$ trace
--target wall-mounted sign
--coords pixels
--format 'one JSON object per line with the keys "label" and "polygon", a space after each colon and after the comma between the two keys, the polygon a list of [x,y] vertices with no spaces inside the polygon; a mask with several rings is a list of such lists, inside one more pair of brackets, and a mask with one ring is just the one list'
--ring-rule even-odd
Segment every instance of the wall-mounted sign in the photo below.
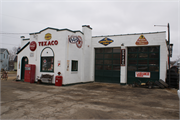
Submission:
{"label": "wall-mounted sign", "polygon": [[76,45],[79,49],[80,48],[82,47],[82,43],[83,43],[82,39],[79,35],[79,39],[77,43],[76,41]]}
{"label": "wall-mounted sign", "polygon": [[46,33],[48,34],[45,34],[45,38],[46,40],[50,40],[52,38],[50,33]]}
{"label": "wall-mounted sign", "polygon": [[114,41],[110,39],[106,37],[106,38],[103,39],[99,41],[99,43],[105,46],[106,46],[112,43]]}
{"label": "wall-mounted sign", "polygon": [[68,41],[73,44],[77,44],[75,45],[79,48],[81,48],[83,43],[81,36],[70,35],[72,36],[68,36]]}
{"label": "wall-mounted sign", "polygon": [[135,72],[135,77],[148,78],[150,78],[150,72]]}
{"label": "wall-mounted sign", "polygon": [[138,45],[148,45],[149,43],[146,38],[142,35],[140,35],[140,36],[136,42],[135,44]]}
{"label": "wall-mounted sign", "polygon": [[120,59],[121,66],[125,66],[125,59],[126,55],[125,57],[126,53],[126,50],[125,49],[121,49],[121,61]]}
{"label": "wall-mounted sign", "polygon": [[54,45],[58,45],[58,41],[57,40],[54,40],[50,41],[46,41],[38,42],[39,44],[39,46],[45,46]]}
{"label": "wall-mounted sign", "polygon": [[70,35],[72,36],[68,36],[68,38],[69,42],[73,44],[77,43],[79,39],[78,36]]}
{"label": "wall-mounted sign", "polygon": [[30,57],[34,57],[34,53],[30,53]]}
{"label": "wall-mounted sign", "polygon": [[67,60],[67,71],[69,71],[69,60]]}
{"label": "wall-mounted sign", "polygon": [[57,65],[58,63],[58,67],[62,66],[61,65],[61,61],[59,59]]}
{"label": "wall-mounted sign", "polygon": [[31,51],[35,51],[37,46],[35,41],[32,41],[29,46],[29,47]]}

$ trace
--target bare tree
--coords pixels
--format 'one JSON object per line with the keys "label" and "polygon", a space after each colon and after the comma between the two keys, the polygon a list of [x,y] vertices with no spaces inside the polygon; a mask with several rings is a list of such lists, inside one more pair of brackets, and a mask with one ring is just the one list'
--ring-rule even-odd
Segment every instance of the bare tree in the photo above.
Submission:
{"label": "bare tree", "polygon": [[20,47],[14,47],[10,50],[9,51],[9,57],[10,59],[8,60],[14,60],[15,57],[18,49]]}

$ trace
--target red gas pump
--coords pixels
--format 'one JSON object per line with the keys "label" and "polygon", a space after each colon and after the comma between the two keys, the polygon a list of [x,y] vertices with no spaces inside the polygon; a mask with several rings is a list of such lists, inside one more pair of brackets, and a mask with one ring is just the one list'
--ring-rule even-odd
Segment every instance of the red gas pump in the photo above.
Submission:
{"label": "red gas pump", "polygon": [[58,72],[58,76],[55,77],[55,86],[62,86],[62,83],[63,77],[59,75],[62,73]]}
{"label": "red gas pump", "polygon": [[34,83],[35,79],[35,70],[36,66],[32,64],[26,64],[25,67],[25,74],[24,81],[27,82]]}

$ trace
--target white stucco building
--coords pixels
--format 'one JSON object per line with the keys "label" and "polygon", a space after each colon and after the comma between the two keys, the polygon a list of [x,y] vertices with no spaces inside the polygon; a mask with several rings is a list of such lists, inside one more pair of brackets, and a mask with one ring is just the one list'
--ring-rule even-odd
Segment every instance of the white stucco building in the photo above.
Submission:
{"label": "white stucco building", "polygon": [[99,82],[105,82],[125,84],[131,84],[139,79],[143,81],[151,80],[154,81],[161,79],[165,81],[166,77],[167,64],[168,52],[165,37],[166,39],[166,32],[153,32],[145,33],[125,34],[102,36],[92,36],[92,28],[87,25],[82,25],[82,31],[74,31],[67,29],[63,29],[47,28],[35,33],[30,33],[30,38],[22,38],[21,49],[18,53],[18,60],[17,75],[20,77],[17,79],[23,80],[24,76],[25,64],[35,64],[36,66],[35,76],[41,76],[41,74],[49,74],[54,75],[53,83],[55,83],[55,77],[59,71],[63,77],[63,85],[69,84],[94,81]]}

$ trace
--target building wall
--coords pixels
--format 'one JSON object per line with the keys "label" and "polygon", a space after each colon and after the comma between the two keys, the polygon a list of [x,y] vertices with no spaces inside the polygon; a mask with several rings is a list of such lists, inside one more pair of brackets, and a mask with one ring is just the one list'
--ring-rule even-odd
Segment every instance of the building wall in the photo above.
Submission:
{"label": "building wall", "polygon": [[[1,55],[0,53],[0,60],[3,62],[0,62],[0,71],[2,68],[8,70],[9,66],[9,55],[6,49]],[[5,59],[4,57],[5,54]]]}
{"label": "building wall", "polygon": [[[143,33],[143,34],[149,43],[148,45],[136,45],[135,43],[140,36],[142,34],[129,34],[125,35],[107,36],[92,37],[92,30],[91,28],[87,26],[83,26],[82,29],[83,32],[74,32],[67,30],[58,31],[53,29],[46,29],[38,33],[30,35],[30,39],[22,40],[22,44],[21,47],[22,47],[29,42],[35,41],[37,45],[36,51],[32,51],[29,49],[29,45],[22,50],[18,55],[17,68],[17,75],[21,76],[21,61],[23,57],[27,57],[29,62],[29,64],[35,64],[36,66],[36,77],[39,76],[40,78],[41,74],[49,74],[54,75],[53,81],[51,82],[55,83],[55,77],[59,71],[63,77],[63,84],[69,84],[83,82],[94,81],[94,71],[95,63],[94,65],[95,57],[95,48],[116,47],[121,47],[121,49],[125,49],[126,51],[126,64],[125,66],[121,66],[121,83],[127,83],[127,52],[128,54],[127,48],[129,47],[144,46],[160,46],[160,79],[164,80],[164,82],[166,77],[167,53],[167,48],[165,40],[165,36],[166,34],[165,32],[153,33]],[[52,49],[54,55],[54,72],[41,72],[40,68],[41,66],[41,53],[45,48],[50,55]],[[46,41],[48,41],[44,39],[46,33],[51,33],[52,37],[50,41],[54,40],[58,40],[58,45],[46,46],[41,46],[40,47],[39,42]],[[78,48],[76,45],[69,42],[68,37],[72,35],[77,36],[81,36],[83,43],[81,48]],[[104,38],[107,37],[113,40],[113,41],[110,45],[105,46],[99,43],[98,42]],[[72,60],[77,60],[78,62],[78,71],[71,71],[72,65]],[[59,67],[58,64],[59,60],[61,64]],[[124,46],[120,46],[123,42]],[[47,53],[42,53],[45,54]],[[29,55],[34,55],[32,56]]]}
{"label": "building wall", "polygon": [[[46,29],[48,30],[43,31],[38,34],[31,34],[30,36],[30,40],[22,40],[22,45],[28,44],[26,43],[34,41],[37,43],[37,47],[35,51],[30,51],[29,46],[29,45],[18,54],[18,66],[20,62],[20,67],[21,65],[21,61],[24,56],[25,56],[28,58],[29,62],[29,64],[35,64],[36,66],[36,76],[41,76],[41,74],[49,74],[54,75],[53,81],[51,82],[55,83],[55,77],[59,71],[63,77],[63,84],[68,84],[82,82],[89,81],[89,79],[82,79],[82,77],[81,77],[84,71],[88,71],[86,69],[84,70],[83,63],[84,57],[89,56],[85,54],[88,50],[85,51],[85,44],[84,35],[80,32],[73,32],[66,30],[62,31],[58,31],[50,29]],[[54,72],[41,72],[40,68],[41,62],[41,56],[40,56],[43,49],[47,48],[47,47],[51,48],[53,50],[54,54]],[[58,41],[58,45],[50,46],[39,46],[39,42],[46,41],[44,38],[44,37],[46,33],[51,33],[52,37],[51,40],[56,40]],[[77,47],[76,44],[71,44],[73,43],[68,42],[68,36],[72,36],[70,35],[80,36],[82,36],[81,37],[83,41],[82,47],[80,48]],[[71,71],[72,64],[72,60],[77,60],[78,62],[78,71]],[[21,67],[17,70],[17,73],[20,77],[21,75]],[[88,35],[90,34],[85,31],[92,32],[85,29],[84,32]],[[85,41],[90,41],[91,43],[91,35],[90,35],[88,40]],[[67,65],[68,65],[67,61],[69,61],[69,68],[67,71]],[[34,54],[34,56],[30,58],[30,54]],[[61,64],[58,68],[58,63],[60,61]],[[48,51],[49,54],[52,51]],[[91,65],[89,64],[88,64],[89,66]]]}
{"label": "building wall", "polygon": [[[166,37],[166,33],[164,32],[160,32],[158,33],[143,33],[144,37],[146,38],[149,43],[148,45],[136,45],[135,42],[137,41],[141,34],[130,34],[124,35],[108,36],[92,37],[92,43],[93,49],[98,48],[110,47],[122,47],[120,48],[122,49],[126,49],[126,64],[125,66],[121,66],[121,83],[126,83],[127,81],[127,53],[128,53],[127,49],[128,47],[152,46],[160,46],[160,79],[164,80],[165,81],[166,76],[166,72],[167,68],[166,67],[167,61],[167,57],[168,53],[165,39]],[[104,38],[107,37],[115,41],[106,46],[103,45],[99,43],[98,42]],[[92,66],[94,66],[94,60],[90,59],[93,61]],[[94,57],[94,50],[92,50],[92,53]],[[125,46],[121,46],[122,42],[124,45]],[[95,67],[91,68],[94,69],[94,68]],[[91,74],[94,75],[94,74],[95,73]]]}

